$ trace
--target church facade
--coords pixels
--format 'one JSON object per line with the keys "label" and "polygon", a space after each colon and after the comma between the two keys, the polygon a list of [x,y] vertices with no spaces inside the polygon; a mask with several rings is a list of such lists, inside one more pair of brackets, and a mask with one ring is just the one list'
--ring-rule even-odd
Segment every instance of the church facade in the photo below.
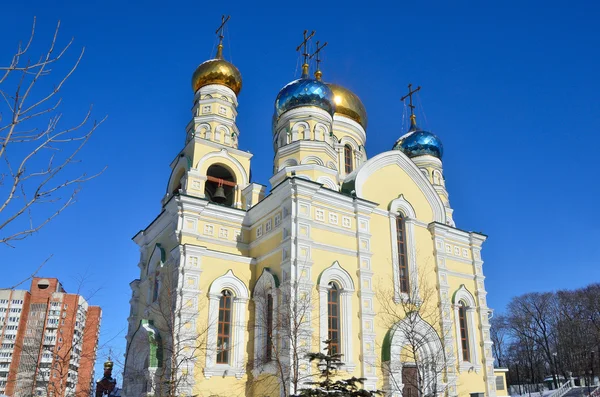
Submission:
{"label": "church facade", "polygon": [[276,98],[271,139],[275,154],[270,188],[250,180],[251,153],[238,149],[245,137],[236,125],[238,98],[243,83],[237,67],[223,59],[221,44],[215,58],[200,64],[193,75],[194,104],[183,148],[170,165],[172,170],[158,216],[132,239],[140,247],[139,279],[133,280],[123,387],[124,396],[205,396],[228,395],[273,396],[296,394],[316,373],[304,354],[328,348],[344,360],[343,375],[364,378],[365,389],[379,389],[391,396],[501,396],[506,394],[503,373],[494,371],[481,250],[487,236],[456,228],[443,173],[443,146],[438,136],[419,128],[413,114],[407,132],[385,152],[366,157],[367,114],[359,97],[342,86],[324,82],[319,68],[312,78],[306,56],[301,77],[282,88]]}

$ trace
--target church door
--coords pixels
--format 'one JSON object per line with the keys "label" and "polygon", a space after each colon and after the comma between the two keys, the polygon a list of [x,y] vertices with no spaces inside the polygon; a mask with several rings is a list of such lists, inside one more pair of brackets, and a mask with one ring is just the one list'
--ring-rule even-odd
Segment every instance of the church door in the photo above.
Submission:
{"label": "church door", "polygon": [[410,366],[404,366],[402,369],[402,382],[404,386],[403,389],[402,397],[419,397],[417,384],[418,380],[417,368]]}

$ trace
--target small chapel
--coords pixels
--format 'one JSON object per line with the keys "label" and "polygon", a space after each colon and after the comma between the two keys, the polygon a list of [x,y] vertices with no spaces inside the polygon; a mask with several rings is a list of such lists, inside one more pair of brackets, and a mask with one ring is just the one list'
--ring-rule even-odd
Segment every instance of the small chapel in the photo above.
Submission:
{"label": "small chapel", "polygon": [[326,81],[320,69],[320,53],[325,45],[314,41],[314,33],[305,32],[300,49],[303,61],[301,76],[275,93],[271,137],[274,154],[272,177],[263,184],[250,179],[252,154],[243,150],[245,133],[235,124],[243,77],[237,67],[225,59],[223,52],[223,29],[229,18],[224,17],[217,33],[220,40],[214,58],[202,62],[192,74],[193,105],[191,118],[182,137],[183,146],[170,164],[171,172],[157,217],[132,238],[140,249],[139,278],[132,281],[122,395],[127,397],[152,396],[242,396],[271,397],[296,395],[312,381],[318,371],[305,355],[327,349],[341,357],[343,377],[362,378],[362,389],[379,390],[391,397],[452,396],[507,396],[504,370],[494,367],[481,249],[487,237],[455,225],[443,168],[444,149],[440,137],[419,127],[412,96],[421,88],[410,85],[403,101],[409,105],[410,123],[390,138],[390,150],[366,156],[368,116],[360,97],[340,84]]}

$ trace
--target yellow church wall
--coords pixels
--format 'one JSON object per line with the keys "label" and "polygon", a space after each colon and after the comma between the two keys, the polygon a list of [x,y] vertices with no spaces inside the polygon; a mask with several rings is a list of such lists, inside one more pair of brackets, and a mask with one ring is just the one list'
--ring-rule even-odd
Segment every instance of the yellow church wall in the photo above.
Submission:
{"label": "yellow church wall", "polygon": [[417,219],[423,222],[428,223],[433,221],[433,212],[424,194],[408,174],[397,165],[393,164],[379,169],[368,178],[363,187],[363,198],[372,202],[380,203],[379,207],[388,211],[387,205],[401,194],[411,204],[415,211]]}

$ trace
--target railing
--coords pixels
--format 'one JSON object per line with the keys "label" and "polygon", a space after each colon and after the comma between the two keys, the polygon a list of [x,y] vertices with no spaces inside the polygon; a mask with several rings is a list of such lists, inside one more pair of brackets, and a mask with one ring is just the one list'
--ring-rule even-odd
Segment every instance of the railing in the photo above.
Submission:
{"label": "railing", "polygon": [[572,387],[572,381],[570,380],[562,385],[551,394],[547,397],[561,397],[569,391]]}
{"label": "railing", "polygon": [[589,394],[589,397],[600,397],[600,386],[598,387],[593,391]]}

